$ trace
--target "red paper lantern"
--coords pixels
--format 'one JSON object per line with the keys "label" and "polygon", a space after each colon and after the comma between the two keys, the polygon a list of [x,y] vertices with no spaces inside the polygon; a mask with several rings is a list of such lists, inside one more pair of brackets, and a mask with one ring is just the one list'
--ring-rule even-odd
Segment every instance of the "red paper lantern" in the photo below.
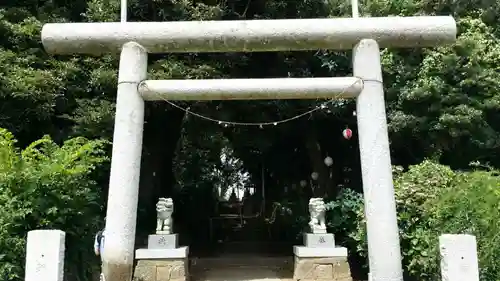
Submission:
{"label": "red paper lantern", "polygon": [[344,138],[348,140],[351,139],[352,135],[352,130],[348,128],[347,128],[343,130],[342,134]]}

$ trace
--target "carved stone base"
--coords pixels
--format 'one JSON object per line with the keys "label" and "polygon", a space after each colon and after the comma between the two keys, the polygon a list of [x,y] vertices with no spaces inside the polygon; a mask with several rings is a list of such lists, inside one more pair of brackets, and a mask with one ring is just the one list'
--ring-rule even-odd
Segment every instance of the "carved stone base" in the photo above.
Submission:
{"label": "carved stone base", "polygon": [[182,258],[180,259],[150,259],[138,260],[135,269],[133,277],[133,281],[189,281],[188,258]]}
{"label": "carved stone base", "polygon": [[[320,253],[316,256],[309,254],[318,249],[318,248],[308,248],[303,247],[296,247],[293,280],[308,281],[328,280],[329,281],[352,281],[349,265],[347,259],[347,254],[344,248],[336,248],[331,250],[332,253],[337,252],[341,253],[335,256],[317,257],[326,253]],[[309,250],[309,249],[314,251],[299,251],[300,250]],[[345,252],[345,254],[340,252]]]}
{"label": "carved stone base", "polygon": [[306,233],[303,238],[305,247],[314,248],[323,248],[327,247],[328,248],[335,247],[335,242],[334,235],[331,233],[317,234],[319,233]]}
{"label": "carved stone base", "polygon": [[178,248],[178,234],[153,234],[148,236],[148,249],[174,249]]}

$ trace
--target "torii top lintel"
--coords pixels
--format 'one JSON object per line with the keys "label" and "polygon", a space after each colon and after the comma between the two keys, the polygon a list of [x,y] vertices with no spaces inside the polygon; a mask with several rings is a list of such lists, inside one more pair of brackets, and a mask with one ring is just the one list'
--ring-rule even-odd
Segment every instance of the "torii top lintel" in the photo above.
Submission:
{"label": "torii top lintel", "polygon": [[124,43],[132,41],[139,43],[150,53],[213,52],[252,52],[330,49],[341,50],[351,49],[362,39],[375,39],[381,47],[431,47],[455,42],[457,30],[455,20],[450,16],[395,17],[330,18],[318,19],[251,20],[235,21],[189,21],[167,22],[116,22],[94,23],[52,23],[44,25],[42,32],[42,42],[47,52],[55,54],[93,54],[118,53]]}

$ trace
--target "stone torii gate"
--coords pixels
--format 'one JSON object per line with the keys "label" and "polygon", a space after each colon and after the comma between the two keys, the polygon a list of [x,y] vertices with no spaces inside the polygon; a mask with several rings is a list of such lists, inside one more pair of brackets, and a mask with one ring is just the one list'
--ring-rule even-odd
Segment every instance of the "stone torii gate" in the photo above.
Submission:
{"label": "stone torii gate", "polygon": [[[131,279],[134,256],[134,248],[144,117],[144,100],[206,100],[309,99],[343,97],[357,98],[357,116],[362,175],[368,236],[370,273],[373,281],[402,281],[402,267],[391,166],[379,48],[389,47],[430,47],[454,42],[456,38],[456,22],[451,16],[422,16],[418,17],[386,17],[221,21],[70,23],[51,23],[44,26],[42,32],[42,42],[47,52],[54,54],[89,54],[96,55],[121,52],[119,71],[115,121],[106,226],[106,239],[104,254],[104,273],[107,281],[127,281]],[[248,52],[314,50],[318,49],[348,50],[354,48],[353,77],[335,78],[231,79],[209,80],[147,80],[147,53],[224,52]]]}

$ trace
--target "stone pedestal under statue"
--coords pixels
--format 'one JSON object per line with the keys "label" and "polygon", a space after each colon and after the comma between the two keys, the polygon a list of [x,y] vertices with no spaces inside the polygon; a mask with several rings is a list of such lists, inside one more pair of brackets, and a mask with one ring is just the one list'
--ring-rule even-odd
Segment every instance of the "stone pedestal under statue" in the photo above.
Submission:
{"label": "stone pedestal under statue", "polygon": [[324,220],[325,208],[323,200],[319,198],[314,198],[310,200],[309,207],[311,218],[309,225],[312,233],[308,233],[304,234],[304,246],[294,246],[294,269],[293,280],[310,281],[322,280],[337,281],[352,281],[350,270],[347,258],[347,248],[343,247],[336,247],[333,233],[326,233],[326,228]]}
{"label": "stone pedestal under statue", "polygon": [[148,247],[145,249],[137,249],[135,255],[137,262],[134,272],[133,281],[187,281],[189,278],[188,258],[189,250],[188,246],[178,247],[178,234],[171,233],[172,225],[172,221],[171,217],[173,210],[173,203],[170,199],[161,198],[157,205],[158,218],[156,234],[149,235],[148,240]]}

